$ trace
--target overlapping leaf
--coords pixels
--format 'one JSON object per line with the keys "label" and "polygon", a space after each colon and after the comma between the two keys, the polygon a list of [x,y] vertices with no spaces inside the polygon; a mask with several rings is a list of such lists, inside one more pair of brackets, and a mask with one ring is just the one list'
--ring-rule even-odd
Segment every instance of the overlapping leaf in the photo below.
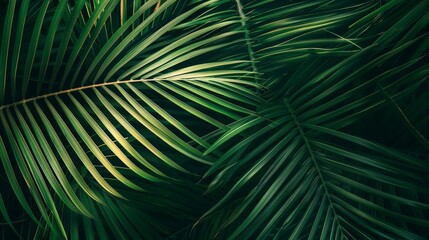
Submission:
{"label": "overlapping leaf", "polygon": [[421,239],[427,236],[429,227],[428,158],[428,39],[428,1],[335,1],[325,0],[288,2],[282,1],[227,0],[193,1],[182,0],[44,1],[8,1],[0,10],[2,19],[0,61],[0,210],[2,214],[2,234],[8,233],[3,226],[11,226],[11,233],[27,238],[118,239],[370,239],[376,238]]}
{"label": "overlapping leaf", "polygon": [[[240,45],[239,17],[222,19],[223,11],[214,11],[223,1],[157,1],[132,2],[132,15],[123,0],[94,2],[89,1],[31,2],[9,2],[3,31],[1,56],[2,84],[0,115],[1,121],[1,160],[8,182],[19,201],[34,221],[47,226],[55,236],[73,236],[75,230],[66,225],[60,206],[66,207],[73,218],[77,214],[96,219],[92,204],[107,204],[94,185],[119,198],[125,198],[110,179],[138,192],[146,192],[139,177],[155,184],[168,181],[176,183],[188,174],[201,174],[201,168],[212,164],[215,158],[202,156],[209,145],[202,136],[216,130],[226,131],[228,123],[252,112],[261,101],[252,90],[259,86],[252,80],[252,73],[244,68],[251,63],[240,55],[233,56],[213,55],[215,51],[225,53]],[[16,30],[11,28],[18,17]],[[122,168],[136,175],[125,174]]]}
{"label": "overlapping leaf", "polygon": [[[233,201],[237,206],[217,229],[227,239],[369,239],[380,238],[423,239],[427,233],[428,195],[427,126],[417,125],[421,113],[405,112],[405,108],[416,105],[415,99],[427,99],[427,85],[427,57],[422,51],[427,51],[423,22],[410,17],[425,14],[418,9],[427,3],[410,4],[395,0],[377,13],[392,20],[387,24],[367,23],[369,17],[362,17],[376,7],[370,2],[348,7],[346,3],[333,3],[325,1],[300,2],[287,5],[269,1],[251,2],[243,5],[248,17],[257,62],[256,67],[268,77],[270,104],[260,108],[259,117],[251,116],[239,120],[204,153],[210,155],[211,151],[221,149],[226,152],[209,170],[205,176],[210,180],[209,192],[221,188],[229,190],[212,209],[205,214],[197,225],[217,218],[217,212],[226,210]],[[390,10],[409,7],[410,12],[401,12],[390,18]],[[350,21],[357,21],[349,31],[342,29]],[[422,113],[428,110],[426,104],[420,106]],[[341,10],[341,14],[329,14]],[[380,37],[377,31],[385,31]]]}

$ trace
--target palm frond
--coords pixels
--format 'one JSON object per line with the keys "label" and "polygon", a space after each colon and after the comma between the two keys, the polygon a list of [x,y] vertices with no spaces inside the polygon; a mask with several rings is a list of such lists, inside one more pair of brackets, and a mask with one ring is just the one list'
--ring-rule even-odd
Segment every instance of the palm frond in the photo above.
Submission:
{"label": "palm frond", "polygon": [[[218,231],[225,232],[227,239],[263,239],[304,238],[339,239],[384,238],[423,239],[427,232],[427,176],[427,157],[413,156],[401,149],[412,149],[417,152],[427,152],[426,128],[417,129],[413,123],[419,121],[411,113],[408,117],[401,108],[426,94],[416,89],[427,89],[427,56],[422,52],[413,55],[407,54],[420,45],[426,33],[422,31],[421,21],[411,20],[414,14],[424,14],[418,10],[426,3],[416,4],[406,13],[391,19],[390,26],[365,23],[375,6],[371,3],[349,7],[346,3],[322,4],[318,2],[298,3],[286,5],[268,1],[251,3],[243,7],[249,14],[250,32],[254,34],[254,44],[257,67],[269,81],[271,91],[267,96],[271,103],[258,109],[258,117],[252,116],[238,120],[234,126],[215,141],[205,154],[217,149],[226,152],[207,172],[206,178],[210,179],[209,192],[222,187],[229,189],[228,193],[211,209],[199,221],[216,221],[216,212],[228,208],[231,202],[238,204]],[[389,142],[379,140],[397,139],[398,135],[390,135],[388,129],[391,116],[399,122],[391,127],[399,127],[403,130],[395,132],[408,139],[411,144],[394,146]],[[373,120],[388,125],[383,129],[373,129],[374,134],[385,134],[390,136],[373,136],[370,131],[362,131],[363,127],[373,125]],[[398,1],[384,8],[385,12],[377,10],[378,14],[388,15],[390,8],[406,7],[407,3]],[[356,27],[345,31],[340,29],[348,22]],[[291,17],[304,9],[312,14]],[[307,59],[305,64],[297,63],[295,70],[293,61]],[[341,10],[343,15],[330,15],[330,11]],[[300,44],[308,48],[312,43],[317,47],[301,49]],[[365,25],[369,29],[355,28],[359,25]],[[325,40],[328,35],[339,40]],[[392,44],[394,38],[400,39],[398,43]],[[286,17],[279,21],[277,14]],[[397,31],[399,24],[404,33]],[[377,31],[385,31],[380,37]],[[402,40],[405,35],[413,36]]]}
{"label": "palm frond", "polygon": [[1,226],[3,237],[10,233],[21,238],[80,239],[338,239],[424,239],[429,233],[428,152],[429,148],[428,48],[429,1],[360,1],[302,0],[291,2],[267,0],[188,0],[36,1],[1,1],[0,100],[0,198]]}
{"label": "palm frond", "polygon": [[[118,170],[123,167],[149,182],[179,181],[184,175],[172,174],[170,168],[183,173],[200,174],[201,165],[211,165],[214,159],[204,157],[202,152],[210,146],[202,135],[218,129],[228,129],[228,123],[247,114],[253,114],[256,107],[263,100],[248,89],[257,87],[247,70],[242,70],[242,66],[251,64],[238,56],[225,58],[221,55],[214,57],[213,51],[226,51],[240,43],[233,37],[240,32],[238,17],[223,21],[215,15],[223,13],[213,11],[222,1],[181,2],[170,0],[156,7],[157,1],[149,1],[134,5],[135,13],[128,18],[124,14],[124,1],[103,1],[99,3],[80,1],[73,3],[67,1],[35,3],[24,1],[18,9],[14,1],[9,4],[7,19],[13,21],[15,13],[20,19],[18,32],[11,31],[12,22],[7,22],[3,31],[4,39],[18,38],[16,42],[2,41],[3,49],[13,48],[12,64],[8,64],[8,52],[2,50],[2,68],[5,72],[4,82],[0,112],[2,126],[1,159],[13,190],[25,210],[35,221],[52,229],[54,235],[66,237],[73,232],[64,225],[59,203],[72,211],[71,216],[77,213],[87,217],[95,217],[87,200],[76,194],[76,186],[98,204],[107,204],[89,181],[94,181],[105,191],[119,198],[126,198],[107,179],[111,177],[132,189],[139,191],[148,191],[136,183],[137,179]],[[21,191],[24,182],[28,184],[31,197]],[[200,167],[186,167],[189,163],[187,159],[199,162]],[[207,15],[201,13],[211,13],[212,21],[206,24]],[[37,212],[30,206],[34,200],[37,206]],[[28,8],[35,10],[33,15],[28,15]],[[184,119],[196,123],[186,124],[182,123]],[[178,154],[182,160],[172,159]],[[199,123],[199,119],[204,120],[204,124]],[[39,214],[44,217],[37,220]]]}

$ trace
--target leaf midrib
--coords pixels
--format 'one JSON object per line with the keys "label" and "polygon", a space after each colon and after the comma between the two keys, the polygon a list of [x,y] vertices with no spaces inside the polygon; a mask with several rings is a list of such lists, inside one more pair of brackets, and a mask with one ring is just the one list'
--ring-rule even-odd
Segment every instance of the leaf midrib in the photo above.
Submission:
{"label": "leaf midrib", "polygon": [[[298,119],[295,113],[288,100],[288,99],[284,98],[284,102],[296,125],[308,151],[310,155],[310,157],[315,167],[320,180],[323,186],[324,191],[329,202],[329,205],[333,212],[334,216],[334,221],[336,221],[339,227],[340,226],[341,226],[339,221],[338,220],[337,214],[335,210],[334,205],[333,203],[325,181],[322,174],[318,163],[316,160],[312,150],[310,144]],[[343,231],[341,227],[340,228],[341,233]]]}
{"label": "leaf midrib", "polygon": [[6,105],[0,106],[0,111],[7,108],[33,101],[40,99],[59,95],[67,93],[74,92],[87,89],[95,88],[104,86],[115,85],[130,83],[147,82],[159,81],[164,80],[165,82],[165,79],[161,79],[153,78],[154,79],[150,79],[128,80],[124,80],[111,82],[107,82],[89,85],[73,88],[59,91],[45,94],[25,99],[12,103]]}
{"label": "leaf midrib", "polygon": [[[257,76],[259,73],[259,71],[256,65],[256,59],[254,55],[253,46],[251,39],[250,32],[247,22],[248,17],[246,16],[244,12],[244,8],[240,0],[236,0],[237,10],[241,19],[241,23],[243,28],[244,28],[244,36],[251,65],[253,71]],[[258,83],[257,79],[259,78],[255,77],[255,83]],[[258,93],[258,88],[256,90]]]}

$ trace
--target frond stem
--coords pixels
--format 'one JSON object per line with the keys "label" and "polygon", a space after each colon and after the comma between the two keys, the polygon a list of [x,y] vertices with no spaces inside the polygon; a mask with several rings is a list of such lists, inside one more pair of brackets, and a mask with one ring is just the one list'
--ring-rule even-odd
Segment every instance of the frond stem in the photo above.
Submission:
{"label": "frond stem", "polygon": [[[250,60],[253,72],[257,75],[259,73],[255,62],[256,62],[254,55],[253,47],[250,35],[248,26],[247,25],[247,17],[244,12],[243,7],[240,0],[236,0],[237,7],[239,15],[241,19],[241,23],[244,29],[244,31],[245,39]],[[258,83],[258,79],[259,78],[255,77],[255,83]],[[257,88],[257,93],[259,89]]]}
{"label": "frond stem", "polygon": [[133,82],[139,82],[148,81],[147,79],[141,80],[128,80],[112,82],[108,82],[91,85],[83,86],[75,88],[60,91],[52,93],[50,93],[34,97],[26,99],[16,102],[6,105],[0,107],[0,111],[6,108],[26,103],[27,102],[36,100],[49,97],[58,95],[66,93],[73,92],[90,88],[94,88],[96,87],[112,85],[117,84]]}
{"label": "frond stem", "polygon": [[[27,102],[58,95],[82,90],[104,86],[114,85],[121,84],[129,83],[146,82],[167,81],[176,81],[185,80],[189,81],[192,79],[168,79],[158,78],[154,78],[152,79],[139,79],[123,80],[111,82],[106,82],[95,84],[78,87],[51,93],[33,97],[16,102],[1,106],[0,107],[0,111],[1,111],[6,108],[11,107],[22,104],[24,104]],[[244,81],[236,80],[232,80],[229,82],[237,82],[244,83]],[[246,84],[252,85],[256,85],[250,82]]]}
{"label": "frond stem", "polygon": [[[338,222],[337,214],[336,212],[328,190],[327,185],[324,179],[319,166],[318,162],[317,162],[312,149],[309,142],[299,121],[295,113],[288,100],[288,99],[284,98],[284,101],[288,110],[292,117],[306,146],[306,148],[310,155],[310,157],[315,167],[318,174],[319,178],[322,183],[325,192],[331,209],[332,209],[334,216],[334,221],[336,221],[339,227],[340,225],[341,226],[339,220]],[[340,227],[340,231],[342,232],[343,231],[341,227]]]}

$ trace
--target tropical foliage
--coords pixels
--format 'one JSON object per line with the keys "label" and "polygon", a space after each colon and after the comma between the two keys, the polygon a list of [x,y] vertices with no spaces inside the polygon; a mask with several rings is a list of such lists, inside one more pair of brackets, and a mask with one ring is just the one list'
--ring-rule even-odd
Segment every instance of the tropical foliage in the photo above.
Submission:
{"label": "tropical foliage", "polygon": [[429,235],[429,20],[429,1],[392,0],[388,1],[278,0],[21,0],[1,1],[0,98],[0,225],[2,239],[246,239],[423,239]]}

